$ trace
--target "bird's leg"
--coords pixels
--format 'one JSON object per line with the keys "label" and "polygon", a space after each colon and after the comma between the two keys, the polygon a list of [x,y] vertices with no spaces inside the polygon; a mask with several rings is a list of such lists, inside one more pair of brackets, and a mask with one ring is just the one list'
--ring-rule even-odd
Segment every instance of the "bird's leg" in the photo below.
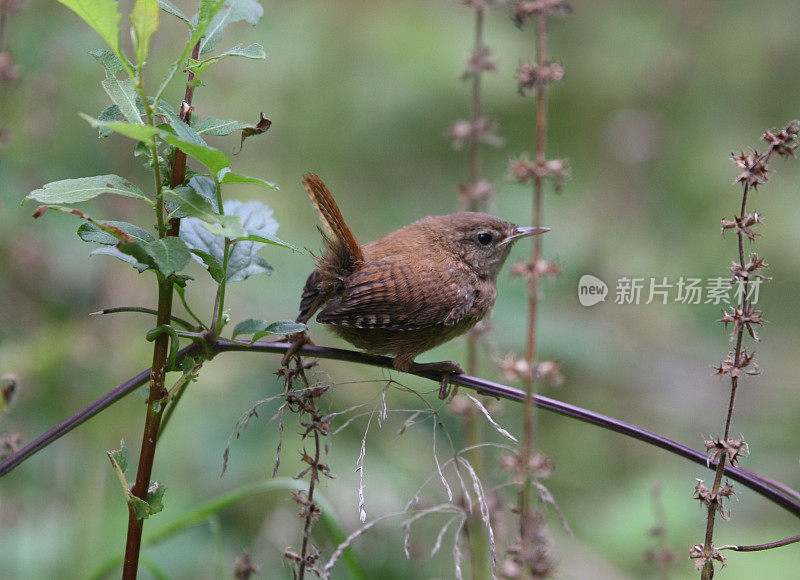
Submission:
{"label": "bird's leg", "polygon": [[432,371],[441,373],[441,378],[439,394],[439,398],[443,400],[446,399],[449,393],[449,378],[451,374],[463,374],[463,370],[458,363],[451,361],[442,361],[430,363],[414,363],[413,360],[417,353],[411,355],[400,354],[393,360],[393,366],[398,370],[405,372],[414,371]]}

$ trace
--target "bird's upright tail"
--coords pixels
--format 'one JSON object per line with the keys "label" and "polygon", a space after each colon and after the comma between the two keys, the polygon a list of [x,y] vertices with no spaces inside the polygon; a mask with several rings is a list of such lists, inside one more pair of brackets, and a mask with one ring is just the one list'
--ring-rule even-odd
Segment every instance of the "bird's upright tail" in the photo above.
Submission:
{"label": "bird's upright tail", "polygon": [[337,205],[332,195],[321,179],[316,174],[308,173],[301,180],[320,216],[326,233],[330,239],[325,239],[330,249],[334,249],[337,254],[345,254],[347,258],[343,261],[349,262],[351,267],[363,262],[363,255],[361,247],[350,229],[345,222]]}

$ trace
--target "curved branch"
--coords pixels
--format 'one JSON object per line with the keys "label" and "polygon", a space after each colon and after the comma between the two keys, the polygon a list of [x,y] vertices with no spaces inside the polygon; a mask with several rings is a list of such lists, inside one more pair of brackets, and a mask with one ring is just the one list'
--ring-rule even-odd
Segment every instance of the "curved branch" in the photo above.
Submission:
{"label": "curved branch", "polygon": [[[713,470],[718,463],[707,458],[706,454],[641,427],[547,397],[535,395],[534,401],[537,407],[613,431],[658,447]],[[31,456],[104,409],[136,389],[148,380],[151,371],[147,369],[114,389],[93,403],[38,438],[0,464],[0,477],[5,475]],[[749,470],[725,465],[725,472],[730,478],[741,483],[794,515],[800,517],[800,494],[784,485]],[[313,345],[303,345],[297,351],[298,355],[327,359],[332,359],[392,369],[392,358],[367,354],[356,351]],[[517,401],[523,401],[526,393],[519,389],[477,377],[462,375],[449,375],[449,383],[474,390],[481,394]],[[220,339],[208,348],[213,353],[247,351],[284,354],[291,345],[284,342],[257,342],[251,345],[247,343]],[[178,360],[201,352],[200,344],[195,343],[179,351]],[[439,373],[428,369],[410,373],[439,383],[441,377]]]}

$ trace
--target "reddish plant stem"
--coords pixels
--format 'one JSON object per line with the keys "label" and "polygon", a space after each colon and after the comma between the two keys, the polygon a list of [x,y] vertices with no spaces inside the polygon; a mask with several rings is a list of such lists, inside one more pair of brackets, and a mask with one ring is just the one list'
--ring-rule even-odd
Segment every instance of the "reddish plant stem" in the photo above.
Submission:
{"label": "reddish plant stem", "polygon": [[[150,389],[141,449],[135,483],[131,489],[133,495],[146,502],[151,479],[161,421],[168,395],[165,385],[165,378],[168,361],[170,335],[163,333],[155,339],[150,380]],[[129,517],[122,580],[134,580],[137,576],[143,526],[143,520],[137,518],[132,505],[129,505]],[[158,305],[156,327],[170,324],[172,316],[173,288],[173,279],[159,275],[158,284]],[[171,172],[170,186],[175,187],[183,183],[186,172],[186,154],[179,149],[175,149]],[[190,71],[188,76],[185,98],[180,111],[180,117],[186,124],[190,124],[194,73]],[[165,236],[178,237],[180,229],[180,219],[172,218]],[[193,48],[192,58],[196,59],[199,54],[199,43]]]}
{"label": "reddish plant stem", "polygon": [[[163,332],[155,339],[153,361],[150,379],[150,393],[148,401],[146,418],[136,480],[131,490],[134,496],[146,501],[151,478],[160,423],[167,392],[164,386],[168,357],[170,336]],[[122,576],[124,580],[134,580],[137,574],[143,524],[143,520],[137,518],[132,505],[129,505],[129,522]],[[173,288],[172,279],[159,279],[159,304],[157,320],[157,326],[169,324],[172,304]]]}

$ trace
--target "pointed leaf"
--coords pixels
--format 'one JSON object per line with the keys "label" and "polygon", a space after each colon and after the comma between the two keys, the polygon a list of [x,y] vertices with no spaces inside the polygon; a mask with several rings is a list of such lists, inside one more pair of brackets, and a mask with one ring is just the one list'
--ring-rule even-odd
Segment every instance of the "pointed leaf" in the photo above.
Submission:
{"label": "pointed leaf", "polygon": [[252,59],[266,59],[266,54],[260,44],[254,43],[244,48],[240,43],[228,50],[203,60],[189,59],[187,68],[192,71],[197,75],[202,74],[207,68],[223,59],[230,57],[242,57]]}
{"label": "pointed leaf", "polygon": [[191,187],[182,187],[172,190],[164,190],[163,197],[165,201],[173,203],[184,212],[186,216],[198,218],[210,222],[215,222],[221,215],[215,212],[210,202],[203,196],[199,194]]}
{"label": "pointed leaf", "polygon": [[81,224],[77,231],[78,236],[84,241],[99,243],[105,245],[115,245],[121,241],[126,241],[130,240],[148,242],[153,240],[153,236],[141,228],[133,224],[119,221],[107,220],[94,223],[89,222]]}
{"label": "pointed leaf", "polygon": [[107,78],[114,78],[118,72],[124,69],[124,67],[118,56],[108,49],[103,48],[89,51],[89,54],[95,58],[103,67],[105,70]]}
{"label": "pointed leaf", "polygon": [[219,11],[208,26],[206,32],[204,40],[200,43],[200,55],[206,54],[213,50],[217,43],[221,38],[226,27],[231,23],[244,20],[253,25],[257,24],[263,15],[263,9],[259,3],[255,0],[227,0],[224,5],[224,9]]}
{"label": "pointed leaf", "polygon": [[212,256],[208,253],[197,249],[191,249],[192,254],[198,256],[207,269],[213,280],[220,284],[224,278],[224,272],[221,264]]}
{"label": "pointed leaf", "polygon": [[104,246],[93,250],[90,254],[91,256],[98,255],[109,255],[117,258],[122,261],[131,265],[141,273],[148,269],[150,266],[137,260],[133,255],[123,253],[115,246]]}
{"label": "pointed leaf", "polygon": [[132,27],[134,44],[138,66],[142,66],[148,57],[151,38],[157,29],[159,24],[159,20],[160,10],[156,0],[136,0],[134,7],[130,15],[130,20]]}
{"label": "pointed leaf", "polygon": [[103,88],[114,103],[118,106],[119,110],[128,122],[140,125],[144,124],[140,116],[137,104],[137,96],[133,81],[129,79],[120,80],[115,77],[111,77],[100,82]]}
{"label": "pointed leaf", "polygon": [[213,180],[206,176],[194,176],[189,180],[188,185],[197,193],[203,197],[209,202],[216,213],[219,213],[216,186]]}
{"label": "pointed leaf", "polygon": [[211,147],[204,143],[201,144],[180,139],[178,137],[162,131],[161,138],[166,142],[183,151],[187,154],[195,158],[208,168],[214,176],[221,170],[230,165],[230,160],[224,153],[215,148]]}
{"label": "pointed leaf", "polygon": [[58,0],[64,5],[71,9],[102,37],[116,55],[122,58],[120,46],[120,24],[121,16],[118,9],[118,3],[114,0]]}
{"label": "pointed leaf", "polygon": [[228,183],[251,183],[259,185],[269,189],[278,190],[278,188],[276,184],[260,179],[232,172],[228,166],[218,173],[218,181],[223,184]]}
{"label": "pointed leaf", "polygon": [[144,200],[151,204],[149,199],[133,184],[119,176],[111,174],[98,176],[63,180],[50,183],[45,185],[40,189],[35,190],[26,196],[23,203],[30,199],[34,199],[44,204],[65,203],[75,203],[88,200],[105,193],[110,193],[126,197]]}
{"label": "pointed leaf", "polygon": [[236,338],[239,335],[253,335],[253,342],[258,338],[271,334],[274,335],[282,335],[291,334],[305,330],[306,325],[289,320],[281,320],[270,323],[265,320],[255,319],[250,318],[237,324],[233,331],[232,338]]}
{"label": "pointed leaf", "polygon": [[169,0],[156,0],[158,5],[163,11],[176,17],[181,20],[187,24],[191,27],[193,26],[189,18],[174,4]]}
{"label": "pointed leaf", "polygon": [[104,128],[139,141],[146,141],[159,134],[160,130],[156,128],[146,125],[119,121],[100,121],[82,113],[78,114],[92,126],[98,128]]}
{"label": "pointed leaf", "polygon": [[228,135],[234,132],[248,127],[249,125],[238,121],[230,120],[222,120],[211,117],[206,117],[196,123],[193,127],[198,134],[218,136],[223,136]]}
{"label": "pointed leaf", "polygon": [[[110,233],[104,231],[98,226],[92,223],[84,223],[77,229],[77,234],[83,241],[99,243],[105,245],[115,245],[119,242],[119,238]],[[119,221],[108,220],[101,223],[117,229],[131,237],[139,241],[148,242],[153,240],[153,236],[145,230],[131,223]]]}

